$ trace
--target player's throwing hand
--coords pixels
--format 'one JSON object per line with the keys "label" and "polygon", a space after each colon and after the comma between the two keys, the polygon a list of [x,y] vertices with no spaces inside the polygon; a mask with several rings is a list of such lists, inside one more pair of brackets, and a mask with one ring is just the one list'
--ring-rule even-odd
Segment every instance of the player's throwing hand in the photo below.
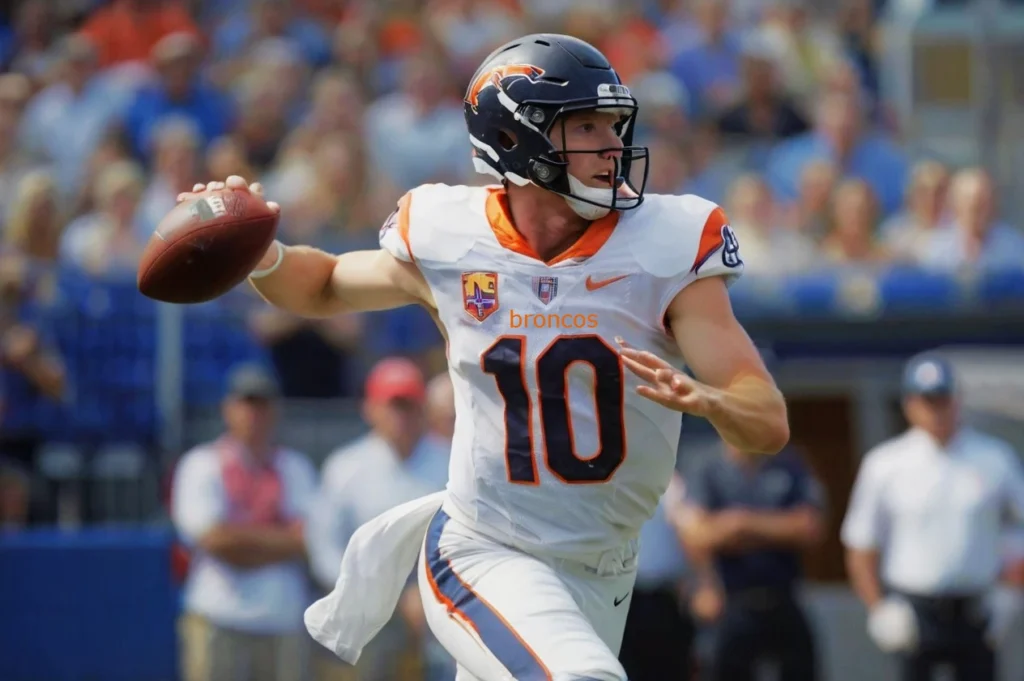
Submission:
{"label": "player's throwing hand", "polygon": [[615,339],[620,346],[620,355],[624,364],[634,375],[650,384],[637,386],[636,393],[669,409],[704,417],[709,412],[712,389],[677,370],[665,361],[648,351],[640,351],[628,345],[620,336]]}
{"label": "player's throwing hand", "polygon": [[[263,192],[263,188],[261,184],[257,182],[249,184],[242,176],[232,175],[222,182],[218,181],[210,182],[205,184],[199,183],[195,184],[191,192],[185,192],[178,195],[177,198],[178,203],[193,198],[197,195],[207,191],[211,192],[227,189],[247,191],[253,194],[262,196]],[[280,211],[280,205],[272,201],[267,201],[267,206],[274,211]]]}

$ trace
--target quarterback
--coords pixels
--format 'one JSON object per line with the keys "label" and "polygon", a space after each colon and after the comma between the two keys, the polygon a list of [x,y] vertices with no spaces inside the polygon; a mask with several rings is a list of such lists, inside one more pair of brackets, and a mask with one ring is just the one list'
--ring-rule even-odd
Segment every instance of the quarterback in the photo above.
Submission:
{"label": "quarterback", "polygon": [[[695,196],[644,195],[648,149],[632,145],[637,103],[599,50],[570,36],[539,34],[515,40],[490,54],[470,82],[463,105],[476,168],[499,181],[490,187],[424,185],[407,192],[380,231],[380,249],[332,255],[312,248],[274,244],[249,279],[267,302],[299,315],[316,317],[418,304],[430,309],[445,336],[457,415],[447,490],[400,542],[379,540],[402,522],[392,516],[357,537],[335,590],[343,602],[326,601],[307,610],[307,625],[317,639],[351,662],[359,649],[324,620],[333,617],[367,628],[380,613],[353,615],[352,610],[394,608],[394,595],[378,593],[387,574],[416,569],[427,622],[458,663],[460,680],[483,679],[626,679],[617,658],[635,575],[639,528],[653,513],[673,474],[683,412],[705,418],[734,446],[747,452],[774,453],[789,439],[786,405],[751,341],[732,313],[726,287],[743,269],[738,244],[721,207]],[[194,193],[225,188],[261,193],[261,186],[233,177],[194,188]],[[411,542],[414,550],[408,566],[393,556]],[[536,321],[556,318],[566,323],[511,324],[525,315]]]}

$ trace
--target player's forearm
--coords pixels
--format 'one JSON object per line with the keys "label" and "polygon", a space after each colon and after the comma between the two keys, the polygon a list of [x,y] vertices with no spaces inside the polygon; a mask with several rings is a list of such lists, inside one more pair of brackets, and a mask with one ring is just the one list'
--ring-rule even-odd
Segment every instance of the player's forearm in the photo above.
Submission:
{"label": "player's forearm", "polygon": [[200,543],[202,548],[215,557],[236,567],[245,568],[255,568],[305,557],[305,544],[301,531],[293,527],[248,527],[224,524],[213,529],[204,536]]}
{"label": "player's forearm", "polygon": [[773,454],[779,452],[789,440],[789,428],[787,411],[783,395],[774,385],[758,377],[748,376],[735,382],[727,388],[713,391],[707,418],[726,442],[743,452]]}
{"label": "player's forearm", "polygon": [[[311,318],[325,318],[348,312],[383,310],[424,301],[426,285],[412,264],[399,262],[385,251],[354,251],[335,256],[307,246],[286,246],[277,269],[265,276],[249,278],[254,287],[267,302],[294,314]],[[257,268],[257,272],[273,267],[277,259],[277,248],[273,247]]]}
{"label": "player's forearm", "polygon": [[879,603],[883,597],[882,587],[878,575],[878,569],[879,557],[877,551],[851,549],[846,552],[846,566],[853,589],[862,602],[870,609]]}
{"label": "player's forearm", "polygon": [[813,546],[820,542],[822,538],[821,520],[817,511],[808,508],[782,512],[758,513],[752,517],[751,526],[748,531],[752,539],[763,545],[802,548]]}
{"label": "player's forearm", "polygon": [[[249,280],[258,293],[269,303],[288,312],[308,318],[319,318],[328,317],[344,311],[339,302],[333,294],[332,277],[338,258],[321,250],[306,246],[282,246],[283,254],[276,270],[265,276]],[[272,268],[278,260],[278,247],[273,245],[256,268],[256,272]]]}

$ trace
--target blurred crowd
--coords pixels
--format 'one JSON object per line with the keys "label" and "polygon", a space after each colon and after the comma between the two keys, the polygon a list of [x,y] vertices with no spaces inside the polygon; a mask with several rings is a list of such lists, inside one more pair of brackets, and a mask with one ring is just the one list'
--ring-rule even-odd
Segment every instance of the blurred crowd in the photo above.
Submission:
{"label": "blurred crowd", "polygon": [[[908,153],[881,86],[880,3],[870,0],[328,0],[17,0],[0,7],[0,523],[22,524],[27,511],[25,475],[43,443],[69,422],[101,437],[134,420],[125,410],[152,400],[158,359],[155,312],[118,325],[105,310],[138,314],[145,302],[133,287],[137,260],[155,226],[194,183],[236,174],[263,182],[267,195],[282,204],[281,239],[337,251],[376,247],[380,225],[405,190],[424,182],[483,184],[489,180],[473,174],[461,95],[480,59],[505,40],[533,31],[564,32],[591,41],[606,53],[641,104],[637,142],[652,149],[648,192],[698,194],[725,206],[752,275],[777,276],[844,267],[872,271],[897,265],[958,275],[1018,266],[1024,259],[1024,231],[1000,218],[995,182],[983,168],[959,168]],[[231,375],[222,409],[225,436],[189,452],[178,465],[171,506],[178,531],[190,550],[188,601],[181,628],[186,678],[234,678],[240,659],[262,668],[281,665],[280,678],[304,678],[311,664],[322,679],[349,678],[331,661],[300,652],[302,589],[329,590],[350,532],[377,512],[444,485],[451,416],[450,384],[423,381],[445,367],[444,345],[430,316],[418,308],[306,321],[260,305],[251,292],[240,290],[223,307],[193,308],[184,344],[185,402],[219,404],[222,388],[208,379],[241,359],[259,359],[277,378],[254,369]],[[331,455],[318,475],[302,453],[279,452],[271,439],[277,398],[345,398],[365,393],[362,414],[372,432]],[[362,678],[390,678],[412,639],[424,644],[413,664],[427,667],[427,678],[450,678],[450,660],[436,649],[413,597],[399,604],[400,626],[383,632],[365,663]],[[649,526],[662,535],[638,588],[657,609],[685,560],[665,518]],[[261,447],[281,464],[276,474],[255,475],[236,466],[237,441]],[[814,484],[799,501],[808,547],[820,541]],[[224,574],[253,565],[282,569],[255,572],[236,600],[224,597]],[[268,630],[290,632],[273,640],[210,623],[265,620]],[[217,514],[228,507],[262,532],[221,532]],[[364,368],[383,356],[410,356],[419,370],[394,359],[364,382]],[[788,585],[799,573],[792,556],[772,575]],[[205,492],[210,479],[220,479],[223,498]],[[676,647],[641,644],[643,656]],[[725,605],[714,597],[707,609],[717,618]]]}
{"label": "blurred crowd", "polygon": [[[460,97],[481,58],[504,40],[532,31],[569,32],[603,49],[641,103],[637,140],[652,149],[648,192],[693,192],[723,204],[741,241],[748,272],[775,275],[842,266],[873,269],[895,263],[950,272],[1017,266],[1024,254],[1024,233],[1000,220],[993,180],[982,168],[950,168],[939,160],[911,158],[880,87],[879,4],[868,0],[841,0],[830,6],[799,0],[491,0],[23,0],[0,7],[0,262],[3,453],[28,464],[39,444],[59,425],[80,422],[90,400],[113,404],[87,424],[93,434],[130,421],[155,431],[155,407],[139,418],[118,411],[152,394],[154,354],[154,311],[139,324],[123,326],[101,319],[87,349],[82,326],[69,328],[68,298],[91,320],[113,304],[134,313],[142,303],[132,288],[137,259],[157,223],[195,182],[237,174],[264,182],[267,194],[283,206],[281,238],[337,251],[375,247],[380,223],[404,191],[422,182],[485,183],[472,169]],[[418,308],[310,322],[267,309],[241,289],[230,314],[211,313],[194,345],[208,347],[229,337],[226,320],[244,320],[242,336],[214,354],[213,364],[188,363],[197,373],[221,375],[232,361],[263,355],[276,369],[287,397],[331,398],[357,395],[367,361],[388,354],[412,356],[432,373],[444,366],[443,343],[430,317]],[[93,295],[91,285],[125,281],[124,297]],[[184,398],[215,400],[219,390],[203,384]],[[113,347],[121,358],[108,364],[94,361]],[[83,376],[92,369],[102,387]]]}

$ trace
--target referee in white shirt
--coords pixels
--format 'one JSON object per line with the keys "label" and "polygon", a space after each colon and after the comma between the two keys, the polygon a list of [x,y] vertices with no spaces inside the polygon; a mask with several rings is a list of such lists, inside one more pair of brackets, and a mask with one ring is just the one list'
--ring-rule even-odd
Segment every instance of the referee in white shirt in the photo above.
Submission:
{"label": "referee in white shirt", "polygon": [[903,409],[911,429],[871,450],[862,462],[842,530],[842,540],[847,549],[847,567],[855,590],[868,609],[868,632],[881,649],[899,655],[903,681],[926,681],[940,663],[952,666],[957,681],[995,681],[995,641],[990,634],[991,597],[1001,571],[1001,540],[1007,519],[1019,523],[1024,517],[1024,480],[1016,454],[1008,444],[961,425],[953,369],[942,357],[924,355],[913,358],[905,368]]}

